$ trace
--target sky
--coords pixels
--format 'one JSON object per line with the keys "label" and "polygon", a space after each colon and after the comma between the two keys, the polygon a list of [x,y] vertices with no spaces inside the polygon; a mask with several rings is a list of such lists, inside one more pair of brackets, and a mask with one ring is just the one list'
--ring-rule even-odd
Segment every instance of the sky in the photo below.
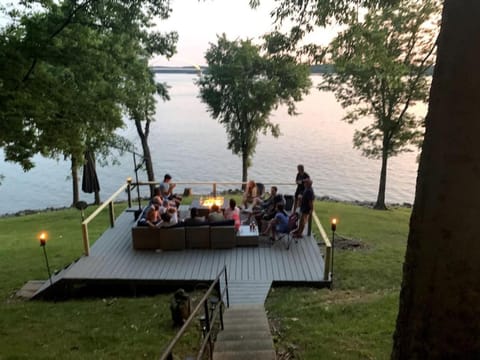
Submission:
{"label": "sky", "polygon": [[[273,22],[269,14],[275,7],[275,0],[261,0],[261,5],[256,9],[251,9],[247,0],[172,0],[172,13],[170,18],[159,23],[158,28],[162,31],[177,31],[179,35],[179,40],[177,44],[177,53],[169,60],[163,57],[152,58],[151,65],[160,66],[180,66],[205,65],[204,55],[210,43],[215,43],[217,34],[225,33],[228,39],[245,38],[257,39],[262,35],[273,30]],[[336,32],[335,28],[318,30],[309,37],[319,44],[327,44]]]}

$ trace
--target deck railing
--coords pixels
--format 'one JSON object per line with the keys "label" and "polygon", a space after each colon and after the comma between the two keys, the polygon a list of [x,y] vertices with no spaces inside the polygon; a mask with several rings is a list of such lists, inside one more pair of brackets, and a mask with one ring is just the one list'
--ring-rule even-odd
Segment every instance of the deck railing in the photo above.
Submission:
{"label": "deck railing", "polygon": [[[208,357],[212,360],[214,336],[213,337],[214,324],[219,316],[220,328],[223,331],[223,310],[225,303],[228,308],[229,306],[228,281],[226,264],[220,272],[209,288],[175,336],[161,355],[160,360],[174,360],[173,351],[174,347],[194,321],[197,315],[203,310],[203,314],[201,318],[202,341],[198,352],[196,358],[198,360],[202,359],[206,349],[208,348]],[[218,289],[219,299],[216,297],[212,303],[212,294],[215,289]],[[221,292],[220,282],[223,274],[225,286]]]}
{"label": "deck railing", "polygon": [[91,221],[108,206],[109,210],[109,214],[110,226],[114,228],[115,219],[114,202],[120,194],[124,193],[127,189],[128,199],[128,206],[131,207],[131,181],[127,181],[127,183],[122,185],[118,190],[105,201],[89,216],[82,222],[82,236],[84,249],[84,253],[87,257],[90,253],[90,246],[88,226]]}
{"label": "deck railing", "polygon": [[[131,191],[133,187],[156,185],[158,185],[158,182],[146,182],[132,183],[130,179],[124,184],[100,206],[86,219],[82,223],[82,234],[84,250],[84,254],[88,256],[90,252],[90,245],[88,227],[89,223],[104,209],[108,206],[109,212],[110,226],[114,228],[115,217],[114,206],[114,202],[122,193],[127,192],[128,200],[128,206],[132,208]],[[312,216],[310,217],[307,230],[308,235],[311,235],[312,225],[312,219],[318,229],[321,239],[325,245],[325,255],[324,280],[329,281],[330,279],[333,254],[333,251],[331,243],[322,225],[314,211]],[[176,182],[177,185],[186,185],[190,186],[195,185],[212,185],[212,194],[216,195],[218,185],[239,185],[246,184],[243,182],[205,182],[185,181],[183,182]],[[265,185],[274,185],[278,186],[287,185],[296,185],[292,183],[263,182],[261,183]]]}
{"label": "deck railing", "polygon": [[332,245],[319,219],[314,211],[312,217],[315,224],[318,229],[321,239],[325,245],[324,266],[324,281],[330,281],[331,277],[333,254],[333,250]]}

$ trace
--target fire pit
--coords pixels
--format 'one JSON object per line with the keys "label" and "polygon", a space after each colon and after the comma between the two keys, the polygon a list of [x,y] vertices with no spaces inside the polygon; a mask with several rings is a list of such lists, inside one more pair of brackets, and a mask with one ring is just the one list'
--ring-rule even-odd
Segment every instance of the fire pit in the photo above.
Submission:
{"label": "fire pit", "polygon": [[200,206],[205,207],[211,208],[214,204],[218,206],[220,208],[222,208],[224,204],[224,197],[208,197],[206,198],[201,198],[199,204],[200,202]]}

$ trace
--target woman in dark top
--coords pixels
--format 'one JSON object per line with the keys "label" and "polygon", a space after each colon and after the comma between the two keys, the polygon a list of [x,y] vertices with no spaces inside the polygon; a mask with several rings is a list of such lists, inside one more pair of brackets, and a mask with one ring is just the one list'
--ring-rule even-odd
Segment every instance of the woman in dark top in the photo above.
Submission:
{"label": "woman in dark top", "polygon": [[304,181],[305,187],[304,193],[301,198],[300,211],[300,218],[298,228],[292,233],[295,238],[302,237],[305,225],[308,220],[308,218],[311,214],[313,210],[314,192],[312,186],[312,180],[308,178]]}
{"label": "woman in dark top", "polygon": [[308,174],[304,170],[304,166],[300,163],[297,167],[298,172],[296,176],[296,180],[297,188],[295,192],[295,202],[294,211],[300,204],[300,199],[303,194],[305,189],[305,185],[304,184],[305,180],[310,178]]}

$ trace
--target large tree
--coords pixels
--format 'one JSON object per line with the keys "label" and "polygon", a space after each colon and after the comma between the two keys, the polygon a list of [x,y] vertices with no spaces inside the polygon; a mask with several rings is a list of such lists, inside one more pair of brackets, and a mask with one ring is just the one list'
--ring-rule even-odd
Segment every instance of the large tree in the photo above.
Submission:
{"label": "large tree", "polygon": [[[425,127],[425,134],[419,168],[414,208],[411,216],[400,303],[392,355],[392,359],[475,359],[480,357],[480,260],[480,229],[477,224],[480,211],[480,194],[479,181],[480,153],[475,139],[480,132],[480,112],[478,106],[480,99],[480,71],[477,65],[480,54],[480,3],[475,0],[445,0],[443,9],[441,29]],[[320,10],[324,4],[336,1],[310,0],[309,4],[316,3]],[[281,0],[284,5],[299,3],[294,0]]]}
{"label": "large tree", "polygon": [[[151,124],[154,119],[156,108],[156,103],[155,94],[165,101],[170,99],[166,83],[156,83],[154,79],[154,75],[152,71],[141,64],[140,59],[136,66],[132,66],[132,70],[129,75],[128,81],[130,84],[128,87],[126,103],[128,116],[134,121],[135,127],[139,136],[145,162],[148,180],[151,182],[155,181],[155,177],[149,143],[148,142]],[[151,195],[154,196],[154,185],[150,185]]]}
{"label": "large tree", "polygon": [[324,74],[324,81],[319,85],[319,89],[333,91],[340,104],[348,110],[344,120],[350,123],[369,117],[369,124],[360,129],[355,130],[353,141],[354,147],[360,149],[365,157],[382,160],[377,198],[374,209],[386,209],[385,200],[387,173],[387,163],[389,158],[405,151],[412,151],[412,146],[418,144],[423,136],[423,118],[415,116],[409,109],[417,101],[425,102],[428,96],[429,78],[427,71],[433,65],[436,34],[436,28],[432,26],[439,9],[436,0],[426,0],[422,2],[411,0],[402,0],[394,6],[379,10],[371,9],[359,22],[354,16],[348,23],[348,28],[337,35],[329,47],[329,59],[335,67],[334,72]]}
{"label": "large tree", "polygon": [[400,301],[400,307],[394,339],[393,359],[478,359],[480,354],[480,229],[477,223],[480,212],[480,153],[477,143],[480,132],[480,71],[477,66],[480,53],[480,3],[474,0],[463,1],[446,0],[444,6],[438,49],[437,63],[434,71],[428,112],[426,120],[426,132],[420,161],[415,201],[411,218]]}
{"label": "large tree", "polygon": [[266,36],[265,50],[262,54],[260,47],[253,44],[251,40],[241,40],[229,41],[225,35],[219,36],[216,44],[212,44],[205,55],[209,69],[197,81],[202,101],[208,105],[208,110],[215,119],[225,126],[228,138],[228,147],[233,153],[242,156],[242,182],[247,181],[248,171],[257,143],[258,134],[270,132],[275,138],[280,135],[279,125],[270,121],[271,112],[281,104],[287,104],[289,114],[295,114],[295,102],[302,99],[302,95],[307,93],[311,83],[309,77],[309,70],[307,66],[297,63],[296,59],[275,46],[276,34]]}
{"label": "large tree", "polygon": [[0,57],[4,66],[0,71],[0,146],[4,148],[6,160],[20,163],[26,171],[33,166],[31,158],[36,152],[51,157],[63,156],[72,160],[73,200],[78,200],[77,170],[83,159],[84,151],[91,150],[106,156],[110,147],[124,144],[115,134],[116,130],[124,125],[121,111],[129,108],[132,92],[129,87],[141,88],[140,81],[150,83],[150,79],[137,77],[136,82],[129,81],[141,65],[144,72],[148,71],[148,57],[154,54],[172,54],[177,37],[175,33],[163,34],[151,31],[154,17],[166,18],[170,11],[168,0],[77,1],[47,2],[31,0],[24,3],[35,8],[35,12],[11,12],[12,22],[1,31]]}

